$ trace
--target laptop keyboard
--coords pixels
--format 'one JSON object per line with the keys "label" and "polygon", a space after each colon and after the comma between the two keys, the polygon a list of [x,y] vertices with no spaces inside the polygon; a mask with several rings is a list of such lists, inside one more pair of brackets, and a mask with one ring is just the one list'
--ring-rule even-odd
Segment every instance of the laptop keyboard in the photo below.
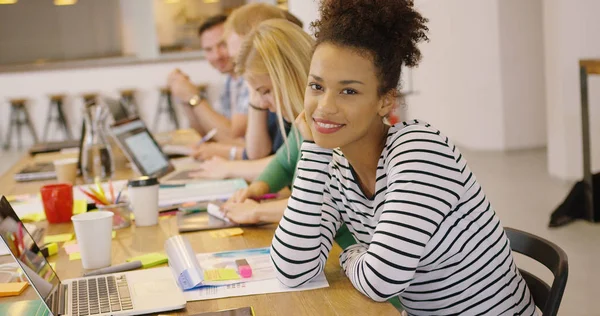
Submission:
{"label": "laptop keyboard", "polygon": [[109,276],[77,280],[72,282],[71,298],[72,310],[72,315],[76,316],[79,315],[83,316],[131,310],[133,306],[127,282],[125,275]]}

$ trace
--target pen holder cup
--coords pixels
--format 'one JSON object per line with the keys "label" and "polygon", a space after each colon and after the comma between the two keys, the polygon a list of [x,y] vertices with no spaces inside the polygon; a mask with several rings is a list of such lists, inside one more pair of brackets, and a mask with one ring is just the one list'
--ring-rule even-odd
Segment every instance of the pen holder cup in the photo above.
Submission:
{"label": "pen holder cup", "polygon": [[131,212],[128,203],[118,203],[120,204],[106,205],[98,205],[98,210],[110,211],[114,214],[113,219],[112,228],[115,230],[131,226]]}

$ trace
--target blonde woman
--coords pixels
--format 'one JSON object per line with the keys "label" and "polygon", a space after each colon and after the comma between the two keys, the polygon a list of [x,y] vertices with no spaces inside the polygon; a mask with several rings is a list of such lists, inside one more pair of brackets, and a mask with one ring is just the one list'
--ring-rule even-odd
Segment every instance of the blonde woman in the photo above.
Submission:
{"label": "blonde woman", "polygon": [[[245,130],[245,148],[233,148],[230,144],[216,143],[204,143],[195,150],[194,157],[205,160],[215,157],[222,157],[231,159],[256,160],[252,170],[262,171],[276,152],[284,142],[282,135],[286,135],[289,131],[290,126],[285,124],[285,130],[280,131],[275,114],[268,111],[263,111],[244,104],[247,109],[248,117],[247,126]],[[275,6],[262,3],[253,3],[242,6],[233,11],[224,24],[222,37],[227,43],[228,54],[232,60],[236,59],[243,39],[261,22],[271,19],[287,19],[301,27],[302,23],[293,15]],[[215,178],[221,176],[218,172],[221,168],[209,168],[217,172],[206,172],[206,176]],[[208,165],[225,165],[224,159],[217,159]],[[254,179],[258,173],[255,171],[244,176],[249,180]],[[250,99],[250,105],[255,103]],[[251,92],[250,98],[254,97]]]}
{"label": "blonde woman", "polygon": [[[291,126],[296,116],[303,110],[304,94],[314,40],[298,26],[286,20],[280,19],[272,19],[262,23],[251,33],[246,38],[240,49],[236,64],[236,72],[243,76],[249,86],[252,95],[251,102],[253,102],[251,111],[264,112],[268,110],[275,113],[282,132],[285,126]],[[281,135],[286,143],[280,147],[275,156],[265,168],[257,170],[255,161],[238,161],[213,164],[207,173],[218,174],[222,177],[242,177],[249,178],[250,173],[255,173],[258,178],[246,189],[240,192],[228,203],[224,207],[227,216],[232,220],[239,223],[255,223],[261,221],[278,222],[286,205],[286,199],[259,204],[250,198],[258,199],[266,193],[275,193],[291,185],[298,157],[299,146],[302,141],[297,130],[293,127],[288,134]]]}

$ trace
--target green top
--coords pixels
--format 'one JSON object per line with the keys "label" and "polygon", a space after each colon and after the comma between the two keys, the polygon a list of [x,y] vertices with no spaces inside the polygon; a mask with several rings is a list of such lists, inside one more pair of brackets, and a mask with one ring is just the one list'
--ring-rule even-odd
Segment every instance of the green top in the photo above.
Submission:
{"label": "green top", "polygon": [[292,127],[288,135],[287,143],[284,143],[277,151],[274,158],[256,180],[264,182],[268,185],[271,193],[277,192],[293,183],[296,167],[299,160],[300,145],[302,144],[303,140],[297,131],[295,127]]}

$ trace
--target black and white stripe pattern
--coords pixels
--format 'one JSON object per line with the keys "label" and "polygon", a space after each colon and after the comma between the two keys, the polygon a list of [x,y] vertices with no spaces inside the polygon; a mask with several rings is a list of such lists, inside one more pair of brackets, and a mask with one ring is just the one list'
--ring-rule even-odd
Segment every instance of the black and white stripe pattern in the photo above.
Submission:
{"label": "black and white stripe pattern", "polygon": [[310,142],[302,144],[302,157],[299,163],[293,193],[273,240],[271,255],[279,280],[284,284],[292,287],[304,284],[322,271],[332,246],[333,237],[343,221],[359,243],[344,249],[339,262],[356,289],[376,301],[382,301],[398,295],[407,312],[413,315],[535,315],[536,311],[530,294],[513,260],[508,240],[496,214],[459,151],[438,131],[427,124],[416,121],[395,125],[389,129],[386,145],[379,160],[377,171],[376,192],[372,198],[366,198],[355,180],[356,176],[348,162],[339,150],[325,150]]}

